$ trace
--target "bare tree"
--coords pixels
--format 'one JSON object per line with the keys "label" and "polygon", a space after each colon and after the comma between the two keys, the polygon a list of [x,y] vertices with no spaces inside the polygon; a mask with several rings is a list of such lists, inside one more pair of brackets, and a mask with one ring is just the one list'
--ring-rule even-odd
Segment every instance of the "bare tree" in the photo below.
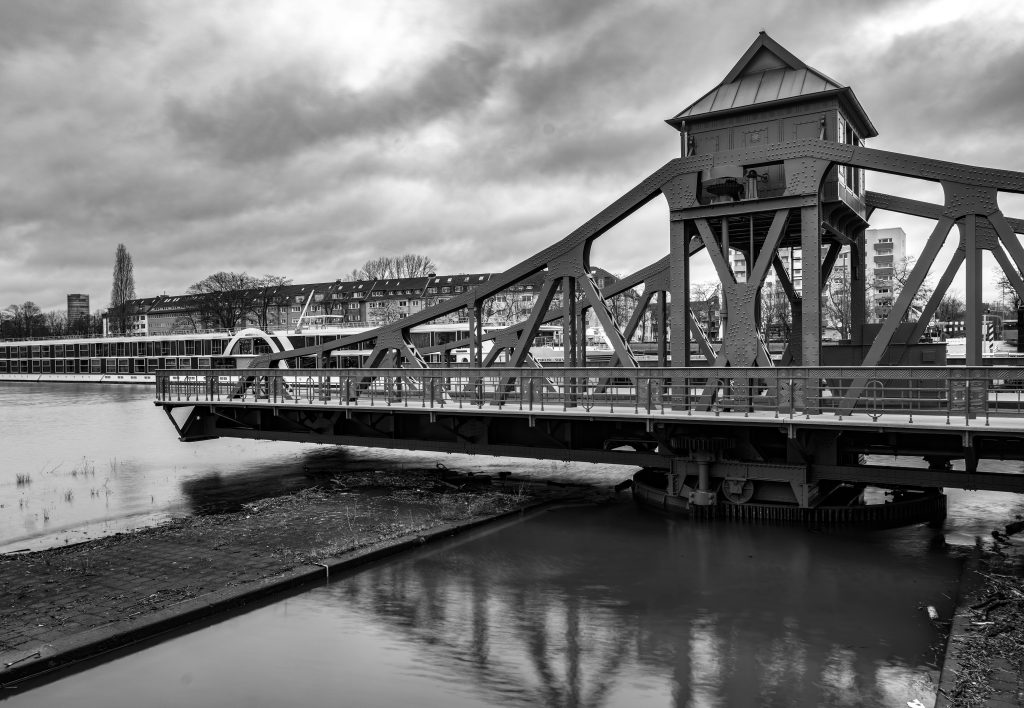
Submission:
{"label": "bare tree", "polygon": [[533,297],[525,296],[524,291],[507,288],[485,299],[482,304],[483,321],[488,324],[507,326],[520,322],[526,318],[532,310]]}
{"label": "bare tree", "polygon": [[59,310],[51,310],[43,315],[45,326],[48,330],[50,336],[59,337],[68,334],[69,330],[69,325],[66,312]]}
{"label": "bare tree", "polygon": [[27,301],[21,305],[14,304],[6,308],[8,329],[11,337],[24,338],[43,335],[45,327],[45,321],[42,311],[33,301]]}
{"label": "bare tree", "polygon": [[964,319],[966,315],[966,306],[964,301],[956,292],[948,292],[941,300],[935,312],[935,318],[941,322],[946,322],[959,321]]}
{"label": "bare tree", "polygon": [[703,283],[692,283],[690,289],[690,308],[694,316],[709,338],[717,340],[719,335],[718,329],[721,322],[721,307],[720,300],[721,284],[716,282],[707,282]]}
{"label": "bare tree", "polygon": [[[609,298],[607,303],[614,320],[619,326],[624,328],[641,299],[642,293],[638,288],[631,288]],[[653,304],[649,303],[641,316],[641,320],[632,337],[644,341],[648,340],[648,332],[653,330],[654,320]]]}
{"label": "bare tree", "polygon": [[767,341],[789,341],[792,333],[792,311],[791,304],[784,288],[777,282],[764,285],[761,290],[761,335]]}
{"label": "bare tree", "polygon": [[853,297],[850,273],[846,267],[835,267],[826,284],[823,301],[823,314],[826,325],[837,331],[841,340],[848,340],[852,338],[853,327],[852,310]]}
{"label": "bare tree", "polygon": [[195,329],[234,329],[245,325],[253,312],[254,297],[256,296],[258,280],[244,273],[226,272],[222,271],[211,275],[192,285],[187,290],[188,294],[197,296],[193,310],[189,315]]}
{"label": "bare tree", "polygon": [[[915,258],[911,256],[899,260],[894,264],[891,278],[877,278],[873,284],[876,292],[880,289],[890,288],[892,298],[887,303],[883,300],[880,305],[876,299],[876,318],[880,320],[886,319],[892,306],[899,298],[910,277],[915,265]],[[910,308],[904,317],[904,321],[916,321],[929,299],[934,289],[931,283],[931,275],[924,279],[914,295]]]}
{"label": "bare tree", "polygon": [[396,257],[388,256],[380,257],[366,261],[361,268],[353,270],[349,277],[352,280],[369,280],[414,277],[422,277],[435,272],[438,268],[429,257],[417,254],[404,254]]}
{"label": "bare tree", "polygon": [[371,324],[380,325],[390,324],[402,318],[402,313],[396,301],[388,299],[377,302],[377,306],[367,311]]}
{"label": "bare tree", "polygon": [[135,284],[132,259],[124,244],[118,244],[116,251],[110,305],[110,318],[116,332],[125,334],[129,329],[128,325],[134,313],[131,304],[136,298]]}
{"label": "bare tree", "polygon": [[0,338],[14,337],[13,328],[14,315],[12,311],[13,305],[0,311]]}
{"label": "bare tree", "polygon": [[422,277],[437,271],[437,267],[429,257],[418,254],[404,254],[397,258],[396,269],[396,276],[405,278],[408,277]]}
{"label": "bare tree", "polygon": [[271,307],[288,305],[287,298],[283,293],[285,286],[290,285],[292,280],[283,276],[268,275],[252,279],[256,289],[252,303],[252,313],[258,326],[265,331],[268,329],[269,311]]}
{"label": "bare tree", "polygon": [[1006,275],[1001,268],[997,267],[992,269],[992,276],[998,290],[999,298],[993,309],[996,311],[991,314],[998,314],[1004,317],[1015,317],[1016,309],[1020,304],[1018,295],[1014,287]]}

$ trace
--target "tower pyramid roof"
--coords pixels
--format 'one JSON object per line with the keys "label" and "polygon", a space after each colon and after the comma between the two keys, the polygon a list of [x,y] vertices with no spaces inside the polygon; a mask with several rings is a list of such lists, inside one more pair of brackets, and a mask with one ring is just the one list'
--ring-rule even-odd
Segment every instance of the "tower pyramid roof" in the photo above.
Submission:
{"label": "tower pyramid roof", "polygon": [[808,65],[784,48],[763,30],[719,85],[666,122],[679,129],[686,120],[718,113],[737,112],[761,104],[795,101],[813,95],[843,93],[854,103],[869,130],[865,137],[875,137],[877,133],[850,88]]}

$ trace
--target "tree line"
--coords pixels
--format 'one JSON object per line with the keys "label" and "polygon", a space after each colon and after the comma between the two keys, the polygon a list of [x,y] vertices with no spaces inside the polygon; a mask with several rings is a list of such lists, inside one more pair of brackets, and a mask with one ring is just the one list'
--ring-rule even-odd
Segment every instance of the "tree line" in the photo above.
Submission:
{"label": "tree line", "polygon": [[21,304],[12,304],[0,312],[0,338],[17,339],[74,336],[85,336],[102,332],[102,310],[98,310],[87,316],[69,322],[66,310],[57,309],[44,312],[32,301],[26,301]]}

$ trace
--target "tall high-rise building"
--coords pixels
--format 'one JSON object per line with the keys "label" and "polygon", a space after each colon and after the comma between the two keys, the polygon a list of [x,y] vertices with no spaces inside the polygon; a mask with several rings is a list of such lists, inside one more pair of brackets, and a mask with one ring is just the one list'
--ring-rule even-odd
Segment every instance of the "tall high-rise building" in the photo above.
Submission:
{"label": "tall high-rise building", "polygon": [[906,270],[906,234],[901,227],[881,229],[868,229],[865,233],[865,268],[867,279],[867,309],[869,321],[880,321],[886,318],[894,303],[894,292],[899,289],[895,279]]}
{"label": "tall high-rise building", "polygon": [[83,320],[88,321],[90,310],[90,302],[88,294],[67,294],[67,318],[69,327],[73,326]]}

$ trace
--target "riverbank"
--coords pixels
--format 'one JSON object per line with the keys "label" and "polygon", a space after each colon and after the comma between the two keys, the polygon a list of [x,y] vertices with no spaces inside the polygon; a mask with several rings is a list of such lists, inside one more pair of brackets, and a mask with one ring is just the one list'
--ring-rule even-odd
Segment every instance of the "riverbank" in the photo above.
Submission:
{"label": "riverbank", "polygon": [[937,708],[965,708],[979,706],[990,708],[1024,707],[1024,539],[993,532],[994,541],[989,549],[978,548],[965,567],[956,611],[952,621],[936,704]]}
{"label": "riverbank", "polygon": [[546,503],[595,497],[592,488],[559,486],[477,476],[455,475],[439,470],[337,474],[326,484],[297,493],[248,503],[238,512],[183,518],[165,525],[41,552],[0,555],[0,687],[157,635],[182,625],[321,578],[329,574]]}

